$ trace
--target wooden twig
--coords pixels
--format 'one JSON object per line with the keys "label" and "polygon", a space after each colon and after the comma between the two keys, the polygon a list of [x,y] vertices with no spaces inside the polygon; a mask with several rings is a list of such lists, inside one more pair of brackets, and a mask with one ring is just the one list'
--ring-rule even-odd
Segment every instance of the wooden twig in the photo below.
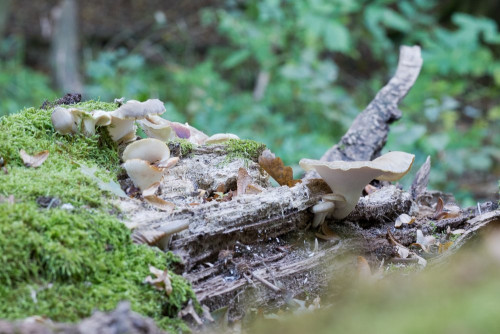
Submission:
{"label": "wooden twig", "polygon": [[[406,95],[412,87],[418,76],[423,62],[421,56],[420,46],[402,46],[400,50],[400,57],[397,69],[395,74],[389,82],[382,88],[371,102],[362,113],[358,115],[345,135],[341,138],[340,142],[327,151],[320,159],[324,161],[330,161],[343,160],[347,161],[364,160],[372,160],[378,156],[385,144],[389,130],[389,124],[400,118],[402,114],[397,105]],[[314,178],[318,177],[316,172],[308,172],[304,178]]]}

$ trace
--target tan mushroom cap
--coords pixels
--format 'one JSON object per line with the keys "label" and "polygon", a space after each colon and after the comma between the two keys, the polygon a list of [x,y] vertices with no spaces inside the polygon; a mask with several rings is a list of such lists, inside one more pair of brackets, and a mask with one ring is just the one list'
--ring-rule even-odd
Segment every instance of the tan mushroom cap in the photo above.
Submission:
{"label": "tan mushroom cap", "polygon": [[343,203],[337,203],[333,216],[334,218],[339,219],[345,218],[354,208],[358,201],[364,186],[374,179],[389,181],[394,181],[398,180],[410,170],[414,160],[414,155],[403,152],[394,151],[383,155],[371,161],[336,161],[330,162],[307,159],[302,159],[299,163],[302,168],[307,171],[316,170],[327,184],[329,185],[333,193],[343,196],[347,200]]}
{"label": "tan mushroom cap", "polygon": [[140,102],[135,100],[130,100],[123,104],[119,108],[109,113],[112,116],[111,125],[107,128],[113,140],[120,143],[132,141],[135,137],[135,133],[136,129],[135,120],[142,119],[149,115],[159,115],[166,111],[162,101],[156,99],[150,99],[144,102]]}
{"label": "tan mushroom cap", "polygon": [[205,140],[204,144],[217,144],[225,142],[231,139],[240,139],[237,135],[229,133],[218,133],[220,134],[215,134],[211,136]]}
{"label": "tan mushroom cap", "polygon": [[140,159],[129,159],[122,164],[134,184],[137,187],[142,191],[148,188],[155,183],[161,181],[163,177],[164,173],[164,169],[152,165],[147,161]]}
{"label": "tan mushroom cap", "polygon": [[78,119],[74,117],[74,115],[66,108],[60,107],[56,107],[53,111],[51,115],[51,120],[54,128],[58,133],[63,134],[78,133]]}
{"label": "tan mushroom cap", "polygon": [[142,102],[134,100],[130,100],[123,104],[118,108],[110,113],[114,117],[122,119],[142,119],[149,115],[160,115],[166,111],[163,102],[158,99],[149,99],[149,100]]}
{"label": "tan mushroom cap", "polygon": [[153,115],[145,117],[147,118],[138,121],[139,126],[144,132],[148,137],[158,139],[164,141],[166,141],[173,138],[173,132],[169,121],[166,120],[159,116]]}
{"label": "tan mushroom cap", "polygon": [[139,159],[147,161],[150,163],[154,163],[159,162],[168,161],[170,155],[170,151],[166,143],[160,140],[152,138],[146,138],[134,142],[128,145],[125,149],[122,156],[122,160],[126,161],[132,159]]}

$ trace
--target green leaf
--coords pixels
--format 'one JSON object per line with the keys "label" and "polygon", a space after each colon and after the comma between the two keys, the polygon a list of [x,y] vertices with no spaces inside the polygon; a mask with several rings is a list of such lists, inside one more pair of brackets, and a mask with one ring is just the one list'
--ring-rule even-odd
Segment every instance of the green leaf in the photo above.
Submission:
{"label": "green leaf", "polygon": [[332,51],[336,51],[345,52],[349,50],[351,42],[350,40],[350,36],[349,32],[345,26],[335,21],[331,21],[326,24],[323,34],[324,42],[327,48]]}
{"label": "green leaf", "polygon": [[237,66],[246,60],[250,55],[250,51],[247,49],[243,49],[233,53],[221,64],[222,68],[226,69],[230,69],[235,67]]}

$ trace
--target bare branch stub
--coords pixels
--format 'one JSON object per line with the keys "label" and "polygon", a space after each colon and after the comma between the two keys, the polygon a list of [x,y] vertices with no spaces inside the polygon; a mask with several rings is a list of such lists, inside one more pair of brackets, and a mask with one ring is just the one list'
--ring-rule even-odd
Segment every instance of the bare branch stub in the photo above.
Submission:
{"label": "bare branch stub", "polygon": [[[341,139],[339,143],[330,148],[320,159],[324,161],[334,161],[338,160],[353,161],[359,160],[364,161],[372,160],[377,157],[384,146],[386,142],[390,124],[395,121],[401,118],[402,114],[398,107],[399,102],[405,97],[415,82],[419,74],[423,62],[420,47],[416,46],[402,46],[400,50],[400,57],[397,69],[395,74],[389,82],[382,88],[371,102],[362,113],[358,115],[349,129]],[[306,178],[313,178],[317,177],[316,172],[310,172],[306,174]]]}

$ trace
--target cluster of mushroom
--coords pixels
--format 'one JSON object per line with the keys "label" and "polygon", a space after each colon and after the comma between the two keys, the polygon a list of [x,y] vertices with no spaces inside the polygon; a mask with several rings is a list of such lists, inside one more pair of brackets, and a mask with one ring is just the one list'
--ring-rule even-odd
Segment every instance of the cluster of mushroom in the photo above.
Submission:
{"label": "cluster of mushroom", "polygon": [[140,102],[135,100],[130,100],[118,107],[116,110],[109,112],[101,110],[85,111],[75,108],[65,108],[60,106],[55,108],[51,117],[55,130],[61,134],[71,134],[82,133],[87,136],[91,136],[95,134],[95,128],[98,126],[107,126],[108,131],[114,141],[120,143],[126,143],[136,140],[136,122],[148,137],[164,141],[180,138],[185,139],[196,145],[219,143],[231,139],[239,139],[236,135],[230,134],[217,134],[210,137],[201,131],[187,124],[169,121],[159,116],[165,112],[164,103],[157,99],[151,99],[144,102]]}
{"label": "cluster of mushroom", "polygon": [[[116,110],[108,112],[102,110],[86,111],[75,108],[56,107],[52,113],[51,118],[55,130],[61,134],[72,134],[81,133],[88,137],[94,135],[97,126],[106,126],[111,138],[119,144],[130,144],[126,147],[122,157],[124,167],[135,186],[139,188],[143,193],[153,185],[160,182],[166,170],[177,163],[178,158],[170,158],[170,152],[165,142],[177,138],[185,139],[196,145],[221,143],[230,139],[240,139],[234,134],[216,134],[210,137],[201,131],[187,124],[169,121],[159,116],[166,111],[163,102],[157,99],[150,99],[144,102],[130,100],[120,105]],[[136,133],[137,127],[136,122],[149,138],[136,141]]]}
{"label": "cluster of mushroom", "polygon": [[403,152],[394,151],[383,155],[371,161],[335,161],[329,162],[317,160],[303,159],[299,162],[300,166],[306,171],[315,170],[329,186],[333,193],[324,195],[321,202],[312,207],[312,212],[315,214],[312,226],[315,227],[323,223],[326,217],[330,216],[336,219],[342,219],[348,216],[354,209],[361,195],[363,188],[371,181],[375,179],[383,181],[396,181],[403,177],[410,169],[414,160],[414,155]]}

